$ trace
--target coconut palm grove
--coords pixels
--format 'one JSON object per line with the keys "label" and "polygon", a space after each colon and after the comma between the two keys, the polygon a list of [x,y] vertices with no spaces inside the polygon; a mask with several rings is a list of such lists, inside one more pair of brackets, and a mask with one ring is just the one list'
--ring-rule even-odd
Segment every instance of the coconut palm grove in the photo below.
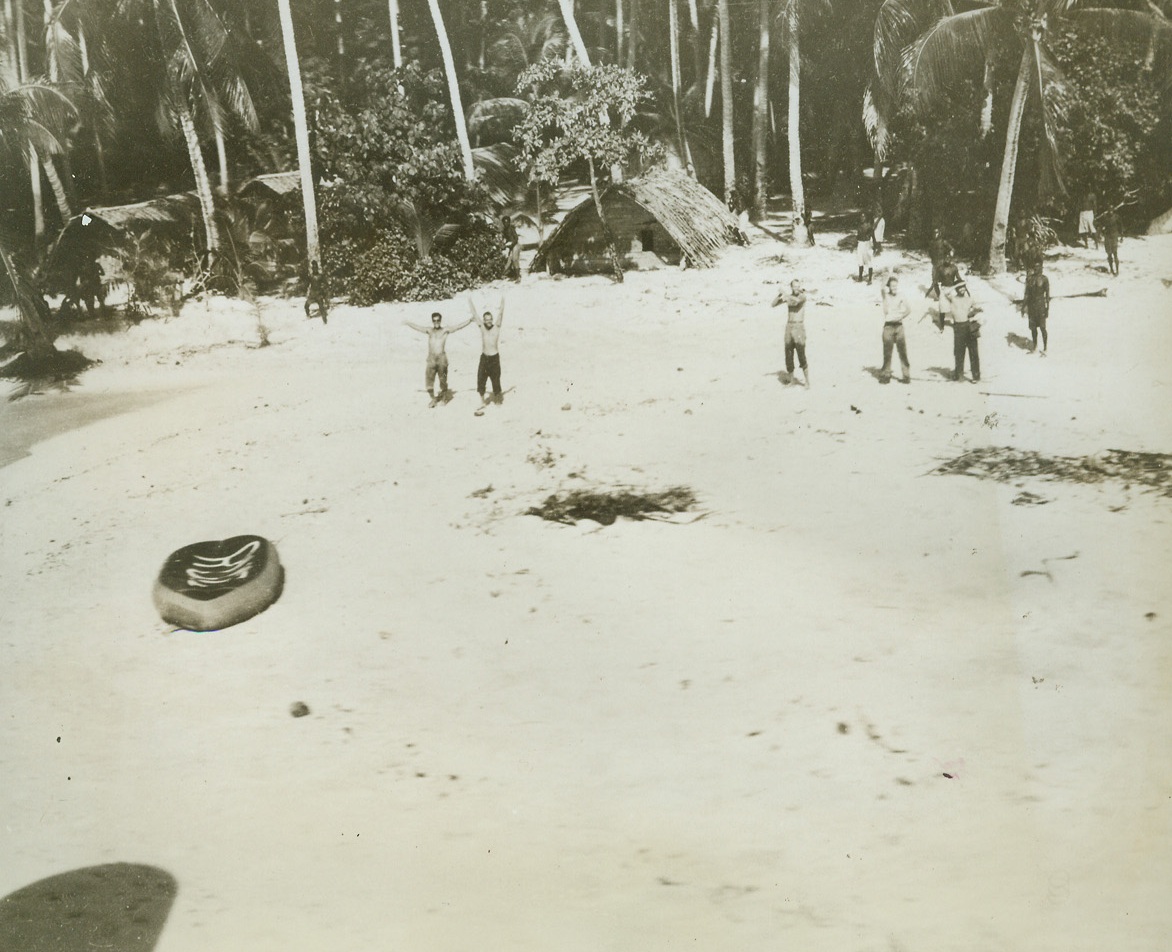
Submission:
{"label": "coconut palm grove", "polygon": [[[274,289],[303,294],[315,266],[329,292],[359,304],[444,297],[500,276],[502,214],[544,231],[560,190],[576,182],[598,188],[662,165],[680,170],[753,222],[775,206],[790,215],[785,241],[806,242],[806,220],[822,206],[878,212],[909,247],[926,247],[937,229],[977,271],[1003,271],[1039,245],[1067,239],[1082,202],[1118,211],[1123,230],[1140,228],[1172,204],[1169,174],[1169,24],[1160,5],[1128,0],[1001,0],[991,3],[924,0],[762,0],[758,3],[433,2],[224,0],[5,0],[0,51],[0,228],[8,275],[0,294],[24,300],[26,347],[45,346],[54,321],[33,299],[63,294],[75,308],[88,261],[109,254],[132,315],[204,290],[233,295]],[[269,188],[261,177],[289,173]]]}

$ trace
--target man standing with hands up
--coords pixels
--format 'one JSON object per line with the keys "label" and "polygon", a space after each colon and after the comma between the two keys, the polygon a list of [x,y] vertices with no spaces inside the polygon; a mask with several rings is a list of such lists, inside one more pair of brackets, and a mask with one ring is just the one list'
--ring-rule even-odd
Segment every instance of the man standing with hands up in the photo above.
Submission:
{"label": "man standing with hands up", "polygon": [[783,303],[787,304],[788,316],[785,332],[785,354],[786,370],[791,382],[794,378],[794,358],[796,350],[798,362],[803,374],[805,387],[809,389],[810,383],[805,349],[806,339],[804,320],[807,297],[800,282],[795,279],[791,282],[789,294],[782,289],[771,304],[775,307]]}
{"label": "man standing with hands up", "polygon": [[486,396],[486,384],[491,380],[493,391],[492,402],[499,404],[503,402],[503,395],[500,378],[501,371],[499,349],[500,332],[503,321],[505,299],[502,293],[497,316],[488,310],[479,316],[471,294],[468,299],[472,319],[479,327],[482,339],[482,351],[479,361],[477,377],[477,389],[482,401],[482,405],[478,413],[490,402]]}

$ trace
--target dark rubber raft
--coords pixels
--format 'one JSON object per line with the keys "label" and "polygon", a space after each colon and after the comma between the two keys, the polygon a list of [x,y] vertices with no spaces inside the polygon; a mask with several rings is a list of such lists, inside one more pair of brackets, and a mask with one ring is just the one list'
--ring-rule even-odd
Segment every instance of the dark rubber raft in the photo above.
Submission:
{"label": "dark rubber raft", "polygon": [[254,616],[276,601],[282,590],[284,573],[273,544],[261,536],[242,535],[223,540],[198,542],[174,551],[166,560],[153,588],[153,601],[163,620],[179,628],[195,631],[215,631],[237,624]]}

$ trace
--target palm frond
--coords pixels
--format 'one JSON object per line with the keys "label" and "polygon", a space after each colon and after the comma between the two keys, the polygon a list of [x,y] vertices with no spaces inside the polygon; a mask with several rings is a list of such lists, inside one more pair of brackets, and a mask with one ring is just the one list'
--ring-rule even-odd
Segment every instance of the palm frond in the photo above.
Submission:
{"label": "palm frond", "polygon": [[1069,92],[1060,69],[1042,44],[1034,41],[1031,68],[1031,94],[1039,101],[1043,136],[1043,147],[1040,151],[1040,193],[1046,197],[1063,196],[1067,193],[1063,180],[1061,155],[1058,139],[1058,130],[1068,111]]}
{"label": "palm frond", "polygon": [[937,21],[907,50],[904,58],[908,87],[915,103],[920,106],[928,105],[941,92],[957,82],[971,78],[995,49],[1018,41],[1011,12],[1005,7],[983,7],[945,17]]}

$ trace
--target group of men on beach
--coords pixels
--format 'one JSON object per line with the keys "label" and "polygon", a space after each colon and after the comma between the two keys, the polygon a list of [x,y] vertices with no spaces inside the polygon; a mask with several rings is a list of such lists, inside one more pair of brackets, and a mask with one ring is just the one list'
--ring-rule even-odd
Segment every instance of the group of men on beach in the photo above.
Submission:
{"label": "group of men on beach", "polygon": [[[958,382],[965,380],[964,367],[967,356],[972,383],[981,380],[979,344],[980,323],[977,317],[981,309],[974,299],[954,260],[952,247],[937,228],[929,248],[932,265],[932,284],[925,294],[930,300],[927,314],[942,334],[946,326],[952,326],[954,366],[952,380]],[[884,320],[882,334],[883,362],[877,376],[881,383],[891,382],[893,357],[898,354],[902,370],[901,383],[911,383],[910,364],[907,351],[905,323],[912,313],[912,304],[900,288],[900,278],[890,274],[881,285],[881,300]],[[802,383],[808,389],[810,382],[806,348],[805,311],[808,298],[801,282],[795,279],[773,299],[772,306],[786,304],[788,312],[785,333],[785,363],[788,380],[794,381],[795,360],[802,373]],[[1050,286],[1039,261],[1029,264],[1022,307],[1028,320],[1032,342],[1029,351],[1036,352],[1040,333],[1043,356],[1048,348],[1047,322],[1050,300]],[[860,248],[858,281],[873,282],[872,257],[875,239],[874,218],[863,217],[857,236]]]}

